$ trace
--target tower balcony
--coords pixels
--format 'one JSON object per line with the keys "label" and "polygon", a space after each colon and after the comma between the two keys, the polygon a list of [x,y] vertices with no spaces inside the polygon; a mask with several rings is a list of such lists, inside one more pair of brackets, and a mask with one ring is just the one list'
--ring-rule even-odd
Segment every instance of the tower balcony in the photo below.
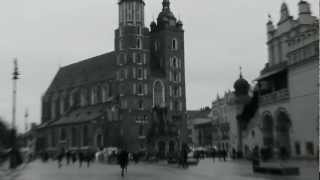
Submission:
{"label": "tower balcony", "polygon": [[276,91],[260,96],[260,104],[263,105],[271,104],[286,100],[290,99],[289,98],[289,91],[286,87],[286,89],[283,89]]}

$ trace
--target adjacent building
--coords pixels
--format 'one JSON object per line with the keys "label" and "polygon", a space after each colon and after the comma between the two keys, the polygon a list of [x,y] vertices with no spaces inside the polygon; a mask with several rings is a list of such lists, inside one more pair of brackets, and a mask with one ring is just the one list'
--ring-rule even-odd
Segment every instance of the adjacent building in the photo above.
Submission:
{"label": "adjacent building", "polygon": [[151,149],[163,155],[169,152],[177,151],[182,142],[186,142],[186,107],[184,34],[183,23],[175,17],[171,10],[169,0],[162,0],[163,7],[156,21],[151,22],[150,28],[146,27],[144,14],[145,4],[144,0],[119,0],[119,25],[115,32],[115,47],[114,51],[91,58],[60,68],[51,84],[42,98],[42,123],[39,129],[44,149],[55,151],[61,149],[94,149],[112,146],[126,148],[130,151],[135,151]]}

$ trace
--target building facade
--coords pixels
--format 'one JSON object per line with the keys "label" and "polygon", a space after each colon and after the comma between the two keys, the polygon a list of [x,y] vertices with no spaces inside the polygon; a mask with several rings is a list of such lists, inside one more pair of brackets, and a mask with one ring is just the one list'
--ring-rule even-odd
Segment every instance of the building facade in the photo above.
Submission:
{"label": "building facade", "polygon": [[314,16],[312,16],[310,4],[303,0],[298,3],[299,14],[296,19],[290,15],[288,7],[284,2],[281,7],[280,19],[276,27],[271,19],[267,24],[267,28],[269,59],[259,78],[257,78],[260,96],[258,112],[248,125],[248,130],[245,136],[244,144],[251,149],[254,147],[267,148],[273,153],[281,151],[292,157],[316,157],[318,149],[318,132],[319,110],[318,106],[319,96],[319,20]]}
{"label": "building facade", "polygon": [[130,151],[146,150],[150,148],[165,154],[169,151],[176,151],[186,138],[186,117],[184,39],[183,23],[176,18],[170,8],[170,0],[163,0],[163,8],[158,17],[157,22],[153,21],[148,29],[145,25],[144,14],[145,2],[141,0],[120,0],[118,4],[119,8],[119,25],[115,32],[115,47],[114,51],[73,64],[61,68],[55,77],[42,99],[42,125],[39,129],[44,146],[48,149],[56,150],[60,148],[69,149],[86,149],[112,146],[126,148]]}

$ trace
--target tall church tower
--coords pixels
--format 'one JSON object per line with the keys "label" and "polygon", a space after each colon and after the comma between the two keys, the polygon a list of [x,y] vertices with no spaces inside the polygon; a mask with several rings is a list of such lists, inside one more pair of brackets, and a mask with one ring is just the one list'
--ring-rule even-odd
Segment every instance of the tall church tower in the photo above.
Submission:
{"label": "tall church tower", "polygon": [[[186,110],[186,102],[185,79],[185,67],[184,36],[183,23],[176,18],[170,7],[170,0],[163,0],[162,5],[162,11],[158,14],[157,22],[153,21],[150,26],[150,41],[151,63],[151,70],[153,78],[161,80],[165,87],[165,99],[163,104],[168,111],[168,116],[167,116],[169,124],[173,126],[168,129],[176,129],[174,134],[178,135],[180,143],[185,142],[186,132],[186,124],[185,120]],[[169,147],[169,153],[171,148]]]}
{"label": "tall church tower", "polygon": [[143,0],[120,0],[118,4],[119,6],[119,27],[115,31],[115,50],[117,66],[116,80],[118,96],[120,116],[119,119],[120,120],[122,144],[131,151],[142,150],[145,148],[146,134],[147,129],[146,125],[149,118],[150,120],[150,113],[146,113],[151,110],[152,97],[151,92],[151,87],[149,84],[150,79],[149,54],[149,31],[144,24],[144,8],[145,4]]}

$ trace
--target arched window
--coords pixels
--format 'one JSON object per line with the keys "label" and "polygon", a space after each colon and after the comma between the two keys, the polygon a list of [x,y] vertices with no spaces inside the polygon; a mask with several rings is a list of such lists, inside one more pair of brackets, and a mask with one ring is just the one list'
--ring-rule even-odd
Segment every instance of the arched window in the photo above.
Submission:
{"label": "arched window", "polygon": [[154,96],[153,98],[154,104],[153,102],[154,106],[162,107],[165,106],[165,93],[164,86],[162,82],[163,81],[155,81],[154,85],[153,86],[153,92]]}
{"label": "arched window", "polygon": [[177,39],[173,39],[172,42],[172,50],[178,50],[178,43]]}

